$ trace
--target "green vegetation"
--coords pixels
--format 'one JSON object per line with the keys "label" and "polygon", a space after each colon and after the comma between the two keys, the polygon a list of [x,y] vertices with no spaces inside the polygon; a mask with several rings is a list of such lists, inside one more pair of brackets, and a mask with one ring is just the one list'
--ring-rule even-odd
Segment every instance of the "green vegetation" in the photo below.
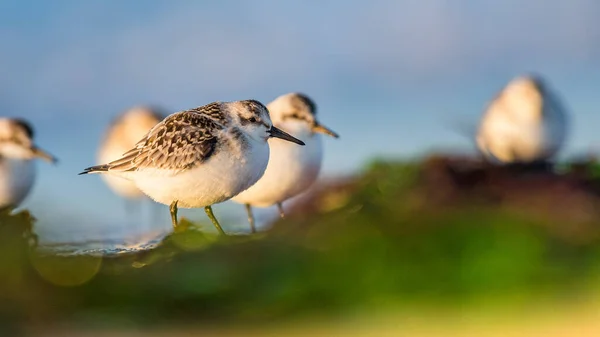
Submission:
{"label": "green vegetation", "polygon": [[[360,309],[403,308],[424,304],[456,308],[487,299],[517,296],[523,300],[571,298],[593,291],[595,281],[600,280],[600,218],[586,208],[573,209],[570,203],[591,205],[589,209],[597,209],[598,193],[587,173],[539,174],[506,174],[501,171],[433,158],[419,163],[373,162],[360,177],[333,183],[296,208],[288,220],[278,222],[271,231],[253,236],[222,238],[195,231],[192,224],[183,224],[187,229],[171,234],[157,249],[115,257],[59,257],[32,249],[35,244],[31,234],[32,219],[26,212],[10,215],[6,212],[0,215],[0,325],[14,328],[25,322],[46,323],[61,321],[101,324],[124,324],[131,321],[150,325],[185,322],[217,324],[234,321],[260,322],[311,315],[335,315]],[[556,203],[563,207],[547,207]]]}

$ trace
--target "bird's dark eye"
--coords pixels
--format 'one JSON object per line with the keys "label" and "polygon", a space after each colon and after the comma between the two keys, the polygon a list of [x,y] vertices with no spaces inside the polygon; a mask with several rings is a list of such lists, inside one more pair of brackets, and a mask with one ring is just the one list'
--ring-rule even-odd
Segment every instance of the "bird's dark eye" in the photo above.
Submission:
{"label": "bird's dark eye", "polygon": [[249,120],[249,122],[254,123],[258,122],[256,121],[258,120],[254,117],[251,117]]}

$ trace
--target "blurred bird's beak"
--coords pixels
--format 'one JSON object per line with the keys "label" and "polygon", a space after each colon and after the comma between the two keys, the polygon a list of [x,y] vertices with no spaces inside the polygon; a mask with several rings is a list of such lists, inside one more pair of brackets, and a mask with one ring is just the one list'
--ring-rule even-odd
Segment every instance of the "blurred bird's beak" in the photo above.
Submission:
{"label": "blurred bird's beak", "polygon": [[326,134],[335,138],[339,138],[339,135],[330,129],[320,124],[316,121],[315,121],[312,127],[312,131],[316,133]]}
{"label": "blurred bird's beak", "polygon": [[31,149],[31,150],[34,155],[34,157],[42,159],[51,163],[54,164],[57,162],[57,158],[53,156],[47,152],[35,146],[34,145]]}
{"label": "blurred bird's beak", "polygon": [[292,142],[303,146],[305,143],[298,139],[283,131],[273,126],[272,126],[270,130],[268,131],[270,136],[273,137],[278,138]]}

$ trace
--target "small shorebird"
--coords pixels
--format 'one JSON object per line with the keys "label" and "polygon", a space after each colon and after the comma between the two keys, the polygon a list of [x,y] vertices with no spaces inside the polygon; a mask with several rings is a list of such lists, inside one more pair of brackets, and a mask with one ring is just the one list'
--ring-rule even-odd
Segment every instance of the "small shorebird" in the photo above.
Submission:
{"label": "small shorebird", "polygon": [[506,164],[527,164],[546,161],[557,153],[563,145],[566,137],[567,129],[567,112],[557,96],[540,76],[529,75],[518,77],[512,80],[489,105],[487,110],[483,116],[476,139],[477,146],[484,156],[491,160]]}
{"label": "small shorebird", "polygon": [[19,205],[28,194],[35,180],[35,167],[33,159],[40,158],[49,162],[54,163],[57,161],[55,157],[37,147],[33,142],[34,131],[30,124],[26,120],[15,118],[0,118],[0,208],[15,207]]}
{"label": "small shorebird", "polygon": [[284,215],[282,203],[286,200],[299,194],[308,188],[316,179],[320,171],[322,160],[322,142],[320,134],[325,134],[337,138],[337,134],[319,123],[316,118],[316,104],[304,94],[296,93],[290,93],[278,97],[267,105],[274,125],[304,141],[306,146],[300,147],[287,143],[269,140],[271,151],[267,168],[264,174],[259,181],[248,189],[235,196],[232,200],[239,203],[245,204],[252,233],[256,231],[254,220],[251,207],[268,207],[276,204],[282,219]]}
{"label": "small shorebird", "polygon": [[227,200],[253,185],[263,174],[268,164],[269,152],[268,138],[275,137],[299,144],[305,144],[301,141],[273,126],[267,108],[255,99],[230,102],[215,102],[193,109],[172,114],[151,129],[148,134],[121,158],[106,164],[87,168],[80,174],[93,173],[105,173],[117,175],[132,180],[140,190],[159,203],[169,205],[173,227],[177,226],[177,207],[190,208],[203,207],[214,225],[221,234],[226,235],[213,213],[211,205]]}
{"label": "small shorebird", "polygon": [[[165,116],[161,114],[158,110],[143,106],[137,106],[126,111],[117,117],[108,128],[98,150],[97,157],[98,164],[107,163],[122,157],[124,153],[135,147],[136,143],[146,135],[150,129],[160,122]],[[123,197],[128,204],[145,196],[143,192],[138,189],[133,182],[124,178],[114,175],[101,175],[104,181],[114,193]]]}

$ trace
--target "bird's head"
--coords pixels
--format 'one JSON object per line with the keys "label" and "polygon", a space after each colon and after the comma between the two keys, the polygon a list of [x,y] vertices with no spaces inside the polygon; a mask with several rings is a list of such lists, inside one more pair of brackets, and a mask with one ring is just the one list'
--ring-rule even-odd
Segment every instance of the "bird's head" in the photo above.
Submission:
{"label": "bird's head", "polygon": [[30,124],[23,119],[17,118],[0,118],[0,156],[5,158],[27,160],[38,158],[54,163],[57,161],[55,157],[35,145],[33,141],[34,131]]}
{"label": "bird's head", "polygon": [[274,124],[278,125],[287,130],[308,130],[313,133],[319,133],[338,138],[338,134],[320,123],[316,117],[316,105],[309,97],[301,93],[289,93],[278,97],[267,106]]}
{"label": "bird's head", "polygon": [[305,145],[302,141],[275,127],[272,122],[267,108],[261,103],[255,100],[244,100],[224,103],[227,109],[231,115],[231,119],[235,126],[251,138],[257,141],[267,141],[268,138],[273,137],[296,143],[300,145]]}

